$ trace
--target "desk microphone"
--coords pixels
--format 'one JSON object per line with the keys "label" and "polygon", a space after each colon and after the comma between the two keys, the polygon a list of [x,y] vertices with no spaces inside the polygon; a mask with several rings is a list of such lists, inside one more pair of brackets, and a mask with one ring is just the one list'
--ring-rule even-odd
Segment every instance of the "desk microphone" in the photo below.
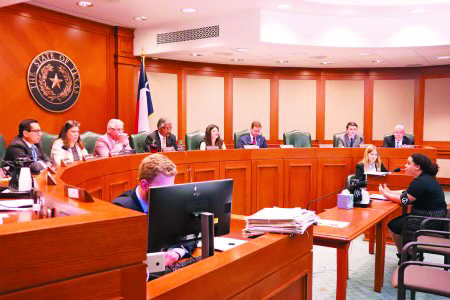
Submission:
{"label": "desk microphone", "polygon": [[[354,183],[352,182],[350,186],[346,186],[326,195],[320,197],[313,200],[308,203],[306,209],[308,210],[310,205],[313,203],[318,201],[329,196],[340,192],[344,190],[345,189],[354,189],[352,190],[358,189],[366,185],[367,185],[368,180],[360,181],[356,179]],[[399,172],[402,170],[400,168],[396,168],[391,171],[393,172]],[[375,179],[387,175],[385,174],[381,174],[383,175],[379,175],[374,178]]]}

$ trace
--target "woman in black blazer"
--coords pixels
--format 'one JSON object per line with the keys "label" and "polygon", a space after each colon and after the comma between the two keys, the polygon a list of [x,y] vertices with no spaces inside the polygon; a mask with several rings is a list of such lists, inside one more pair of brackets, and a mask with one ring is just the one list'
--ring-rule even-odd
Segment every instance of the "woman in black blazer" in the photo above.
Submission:
{"label": "woman in black blazer", "polygon": [[387,170],[382,162],[376,146],[370,144],[366,149],[364,154],[364,158],[356,165],[356,179],[362,181],[366,180],[365,172],[387,172]]}

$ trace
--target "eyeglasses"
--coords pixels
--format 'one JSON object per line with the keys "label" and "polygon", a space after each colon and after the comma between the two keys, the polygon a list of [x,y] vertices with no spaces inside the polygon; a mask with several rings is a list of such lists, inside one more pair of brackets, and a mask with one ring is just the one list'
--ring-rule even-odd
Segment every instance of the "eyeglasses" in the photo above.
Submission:
{"label": "eyeglasses", "polygon": [[38,129],[40,130],[36,129],[32,129],[34,130],[26,130],[29,132],[33,132],[38,134],[42,133],[42,130]]}
{"label": "eyeglasses", "polygon": [[111,128],[112,130],[120,132],[123,132],[125,130],[122,128]]}

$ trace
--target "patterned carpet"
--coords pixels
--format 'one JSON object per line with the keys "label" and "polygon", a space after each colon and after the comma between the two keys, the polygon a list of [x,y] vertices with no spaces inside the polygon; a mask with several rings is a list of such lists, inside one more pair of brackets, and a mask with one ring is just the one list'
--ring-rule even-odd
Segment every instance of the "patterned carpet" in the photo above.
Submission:
{"label": "patterned carpet", "polygon": [[[349,254],[349,279],[347,283],[347,299],[361,300],[362,299],[397,299],[397,290],[391,286],[391,280],[392,274],[397,266],[396,247],[391,245],[386,246],[385,272],[384,283],[382,293],[373,292],[374,280],[374,271],[375,255],[368,254],[368,242],[363,241],[363,234],[351,243]],[[336,299],[336,249],[318,246],[314,246],[313,251],[313,299]],[[416,293],[416,299],[447,299],[449,298],[421,293]],[[443,257],[427,254],[424,260],[428,262],[443,263]],[[407,292],[407,300],[411,296]]]}

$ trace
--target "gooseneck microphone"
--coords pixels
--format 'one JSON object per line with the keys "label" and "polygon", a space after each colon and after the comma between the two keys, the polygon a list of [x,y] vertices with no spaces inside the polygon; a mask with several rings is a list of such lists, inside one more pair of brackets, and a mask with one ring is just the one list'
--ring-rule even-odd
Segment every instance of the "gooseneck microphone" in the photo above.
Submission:
{"label": "gooseneck microphone", "polygon": [[[340,192],[344,190],[345,189],[350,188],[355,189],[360,188],[366,185],[367,185],[367,180],[360,181],[358,180],[359,181],[355,183],[350,186],[346,186],[335,191],[326,195],[320,197],[313,200],[308,203],[306,209],[308,210],[310,205],[322,199],[332,195]],[[400,171],[402,170],[400,168],[396,168],[391,171],[391,173],[401,172]],[[375,176],[374,179],[385,176],[386,174]]]}

